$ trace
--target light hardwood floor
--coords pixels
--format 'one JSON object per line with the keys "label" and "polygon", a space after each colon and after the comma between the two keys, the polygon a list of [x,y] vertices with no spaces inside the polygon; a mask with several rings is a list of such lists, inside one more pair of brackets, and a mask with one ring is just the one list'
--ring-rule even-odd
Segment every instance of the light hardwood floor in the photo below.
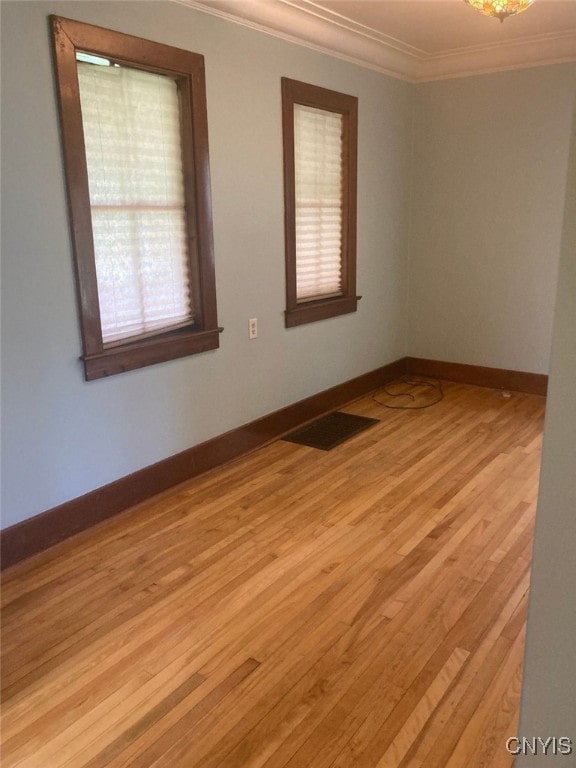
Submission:
{"label": "light hardwood floor", "polygon": [[491,390],[445,383],[445,400],[428,410],[388,410],[366,397],[342,410],[379,418],[382,422],[328,453],[281,441],[176,488],[7,571],[3,588],[3,767],[62,768],[510,768],[504,740],[516,733],[533,523],[537,490],[544,398],[514,393],[510,400]]}

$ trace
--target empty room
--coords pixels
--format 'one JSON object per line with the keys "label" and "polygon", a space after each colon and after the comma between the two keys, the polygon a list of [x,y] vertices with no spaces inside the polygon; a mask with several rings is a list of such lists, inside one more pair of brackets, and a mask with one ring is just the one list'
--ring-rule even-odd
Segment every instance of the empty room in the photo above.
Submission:
{"label": "empty room", "polygon": [[1,0],[2,274],[2,765],[9,768],[516,768],[574,765],[576,750],[576,409],[573,396],[576,377],[576,4],[570,0],[324,0],[24,0]]}

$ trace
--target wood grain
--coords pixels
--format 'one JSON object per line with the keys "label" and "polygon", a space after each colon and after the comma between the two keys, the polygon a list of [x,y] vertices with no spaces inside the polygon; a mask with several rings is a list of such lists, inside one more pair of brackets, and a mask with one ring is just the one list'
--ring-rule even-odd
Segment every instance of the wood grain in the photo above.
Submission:
{"label": "wood grain", "polygon": [[299,427],[372,391],[405,372],[404,363],[401,359],[323,391],[229,431],[83,495],[3,530],[0,535],[1,558],[0,567],[5,569],[62,541],[126,509],[170,488],[275,440],[284,434]]}
{"label": "wood grain", "polygon": [[496,391],[447,382],[442,403],[422,411],[388,410],[367,396],[347,407],[348,412],[380,418],[379,424],[329,452],[279,441],[176,487],[6,571],[2,595],[3,767],[8,768],[419,768],[511,768],[513,760],[505,751],[505,740],[516,733],[544,399],[521,393],[505,399]]}
{"label": "wood grain", "polygon": [[547,394],[548,376],[544,374],[442,361],[419,358],[407,357],[406,362],[407,371],[411,374],[427,377],[432,377],[479,386],[516,391],[545,396]]}

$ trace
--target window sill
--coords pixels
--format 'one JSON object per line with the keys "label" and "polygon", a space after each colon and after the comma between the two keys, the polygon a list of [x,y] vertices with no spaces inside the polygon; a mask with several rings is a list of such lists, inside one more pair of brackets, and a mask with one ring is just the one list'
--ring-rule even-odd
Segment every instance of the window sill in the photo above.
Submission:
{"label": "window sill", "polygon": [[295,307],[285,310],[285,327],[291,327],[358,311],[357,306],[360,296],[346,296],[327,299],[321,299],[299,304]]}
{"label": "window sill", "polygon": [[219,344],[219,335],[223,329],[216,328],[211,330],[201,331],[195,331],[188,329],[184,329],[160,336],[139,340],[105,349],[101,352],[83,356],[86,380],[89,381],[116,374],[218,348]]}

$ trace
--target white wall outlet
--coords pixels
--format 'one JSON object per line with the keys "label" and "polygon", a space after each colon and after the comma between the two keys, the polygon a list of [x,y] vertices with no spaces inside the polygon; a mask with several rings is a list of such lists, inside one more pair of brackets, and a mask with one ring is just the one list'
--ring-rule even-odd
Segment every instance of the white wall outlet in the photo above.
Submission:
{"label": "white wall outlet", "polygon": [[253,319],[249,319],[249,339],[256,339],[258,334],[257,323],[257,318],[251,318]]}

